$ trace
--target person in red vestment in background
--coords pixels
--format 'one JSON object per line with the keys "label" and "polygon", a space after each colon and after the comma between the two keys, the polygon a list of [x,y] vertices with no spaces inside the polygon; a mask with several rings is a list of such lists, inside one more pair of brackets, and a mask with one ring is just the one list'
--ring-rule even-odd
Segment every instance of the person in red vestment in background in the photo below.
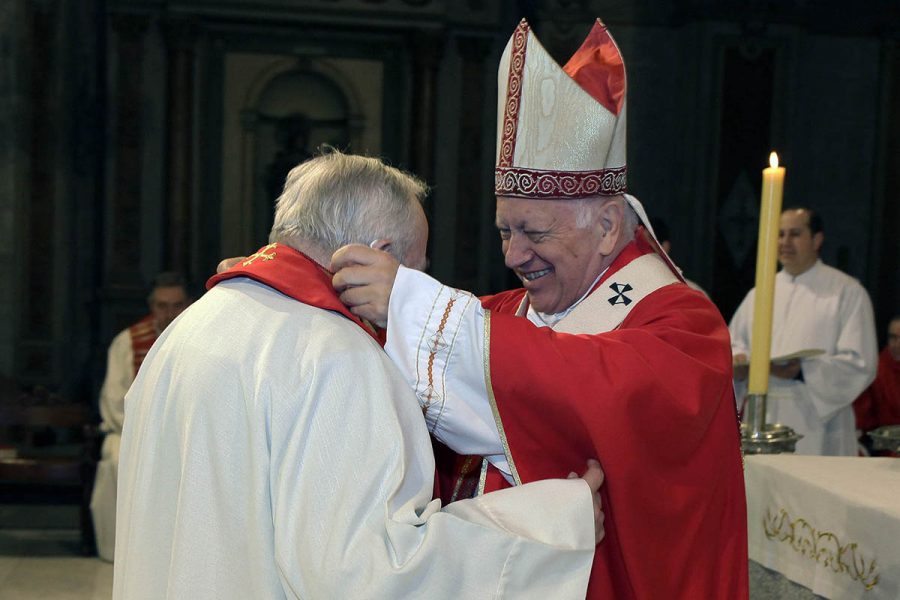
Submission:
{"label": "person in red vestment in background", "polygon": [[115,534],[116,494],[120,443],[124,417],[124,398],[135,378],[145,357],[153,344],[162,332],[191,302],[184,277],[178,272],[162,272],[155,277],[147,301],[150,313],[135,323],[118,333],[111,343],[108,352],[107,370],[100,392],[99,406],[102,419],[101,430],[105,433],[90,504],[99,558],[112,562],[114,556]]}
{"label": "person in red vestment in background", "polygon": [[[856,428],[862,434],[882,426],[891,425],[900,425],[900,314],[889,321],[887,344],[880,354],[876,377],[872,384],[855,400],[853,406],[856,419]],[[880,454],[897,456],[897,454],[886,452],[876,452]]]}
{"label": "person in red vestment in background", "polygon": [[689,288],[655,238],[641,203],[625,192],[625,69],[621,54],[605,26],[598,20],[580,49],[563,69],[546,53],[524,20],[516,29],[500,62],[496,177],[496,220],[506,264],[522,280],[523,288],[479,299],[399,265],[389,254],[358,245],[343,247],[332,256],[333,284],[353,313],[388,327],[386,350],[415,390],[431,433],[454,452],[443,463],[439,490],[446,501],[546,478],[564,476],[592,457],[599,457],[608,481],[602,490],[607,538],[597,548],[587,597],[601,599],[744,599],[749,596],[746,507],[739,434],[733,394],[729,333],[717,309],[703,294]]}

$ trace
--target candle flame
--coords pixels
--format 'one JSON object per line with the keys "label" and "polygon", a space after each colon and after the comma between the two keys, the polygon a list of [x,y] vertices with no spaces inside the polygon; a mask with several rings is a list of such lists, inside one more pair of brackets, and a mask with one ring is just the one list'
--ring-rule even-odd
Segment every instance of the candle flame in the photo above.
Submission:
{"label": "candle flame", "polygon": [[769,162],[771,168],[777,168],[779,164],[779,162],[777,154],[774,151],[770,153]]}

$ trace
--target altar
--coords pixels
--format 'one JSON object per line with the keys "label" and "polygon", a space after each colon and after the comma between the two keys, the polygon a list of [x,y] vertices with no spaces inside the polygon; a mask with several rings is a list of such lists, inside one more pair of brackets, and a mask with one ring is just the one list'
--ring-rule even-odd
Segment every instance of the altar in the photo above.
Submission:
{"label": "altar", "polygon": [[747,492],[750,560],[808,589],[812,594],[831,599],[897,600],[900,596],[900,460],[893,458],[828,457],[779,454],[747,456],[745,460],[745,476]]}

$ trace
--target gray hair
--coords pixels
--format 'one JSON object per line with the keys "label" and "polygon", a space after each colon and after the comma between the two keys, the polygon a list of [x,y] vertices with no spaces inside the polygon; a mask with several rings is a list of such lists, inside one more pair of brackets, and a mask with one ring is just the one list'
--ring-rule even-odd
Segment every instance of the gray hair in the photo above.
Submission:
{"label": "gray hair", "polygon": [[609,202],[617,199],[621,200],[623,207],[623,230],[625,239],[630,240],[634,238],[634,234],[640,223],[640,220],[637,214],[628,202],[620,195],[614,196],[606,196],[586,198],[580,201],[579,209],[576,215],[576,227],[583,228],[588,227],[593,223],[596,216],[596,211]]}
{"label": "gray hair", "polygon": [[369,244],[376,239],[387,239],[392,241],[392,254],[402,262],[414,240],[413,211],[416,202],[422,203],[428,191],[426,185],[415,176],[384,164],[380,159],[344,154],[337,150],[328,148],[323,154],[300,164],[289,172],[281,196],[277,199],[274,222],[269,238],[270,243],[278,242],[290,245],[306,242],[329,254],[349,243]]}

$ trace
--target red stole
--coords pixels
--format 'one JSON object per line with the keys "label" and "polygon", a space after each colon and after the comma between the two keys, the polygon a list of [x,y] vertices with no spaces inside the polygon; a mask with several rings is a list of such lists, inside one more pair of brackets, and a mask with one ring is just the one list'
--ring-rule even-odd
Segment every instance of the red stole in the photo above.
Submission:
{"label": "red stole", "polygon": [[229,269],[210,278],[205,285],[208,290],[222,281],[237,277],[247,277],[264,284],[302,303],[315,307],[339,313],[354,322],[383,346],[384,342],[384,332],[375,328],[368,322],[351,313],[341,302],[332,285],[332,274],[313,260],[297,250],[286,245],[274,243],[266,246]]}
{"label": "red stole", "polygon": [[129,327],[133,357],[133,364],[134,374],[137,374],[142,363],[152,345],[156,340],[158,336],[153,316],[152,314],[147,316]]}

